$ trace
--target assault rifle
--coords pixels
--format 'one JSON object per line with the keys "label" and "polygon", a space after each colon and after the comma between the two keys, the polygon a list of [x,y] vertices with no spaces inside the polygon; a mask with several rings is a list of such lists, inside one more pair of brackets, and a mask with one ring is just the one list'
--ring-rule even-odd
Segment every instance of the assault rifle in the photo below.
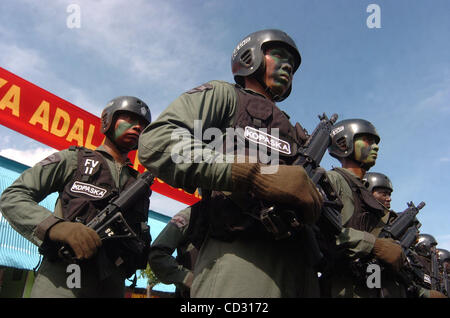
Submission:
{"label": "assault rifle", "polygon": [[337,235],[341,232],[341,217],[340,212],[342,208],[342,204],[330,182],[327,178],[325,169],[320,166],[320,162],[331,142],[330,134],[334,124],[337,121],[338,115],[334,113],[329,120],[325,114],[319,116],[320,122],[311,135],[303,147],[299,149],[300,156],[293,164],[303,166],[308,175],[319,190],[324,199],[320,223],[324,222],[333,233]]}
{"label": "assault rifle", "polygon": [[431,258],[431,289],[440,291],[440,282],[439,275],[438,260],[437,256],[436,247],[432,246],[430,250]]}
{"label": "assault rifle", "polygon": [[[405,266],[401,268],[399,272],[396,273],[397,277],[405,286],[409,295],[414,295],[417,291],[417,285],[413,282],[423,283],[424,273],[421,266],[417,261],[411,252],[411,248],[415,243],[419,232],[418,229],[421,225],[416,216],[421,209],[426,205],[423,201],[416,207],[413,202],[407,203],[408,208],[404,211],[391,223],[386,225],[381,231],[378,237],[381,238],[390,238],[398,242],[401,246],[406,257],[406,261]],[[366,269],[369,264],[376,264],[382,267],[378,260],[374,259],[368,262],[355,262],[354,265],[359,273],[355,273],[359,276],[362,273],[366,273]],[[380,290],[382,296],[382,290]]]}
{"label": "assault rifle", "polygon": [[[136,181],[118,196],[110,200],[107,206],[101,211],[89,222],[85,225],[96,231],[101,240],[125,238],[135,238],[137,236],[128,224],[123,216],[121,211],[125,210],[134,204],[138,198],[142,196],[153,183],[154,177],[148,170],[140,175]],[[63,245],[58,252],[59,256],[69,261],[74,261],[75,256],[73,251],[69,245]]]}
{"label": "assault rifle", "polygon": [[442,270],[442,277],[441,290],[446,296],[450,296],[449,285],[449,281],[448,274],[446,266],[447,265],[443,262],[441,262]]}
{"label": "assault rifle", "polygon": [[[405,267],[401,269],[402,273],[407,276],[407,279],[403,279],[404,282],[409,282],[414,281],[423,286],[424,280],[424,272],[423,265],[417,260],[415,255],[412,251],[412,247],[416,242],[418,234],[419,234],[418,227],[412,225],[406,232],[402,239],[399,242],[402,248],[406,258],[406,262]],[[411,288],[409,285],[407,288]]]}
{"label": "assault rifle", "polygon": [[426,205],[423,201],[416,207],[413,202],[407,202],[408,208],[399,215],[392,223],[385,226],[379,234],[379,238],[391,238],[398,241],[401,241],[403,236],[407,231],[411,227],[416,227],[419,222],[416,217],[419,211]]}
{"label": "assault rifle", "polygon": [[404,267],[400,269],[399,277],[407,289],[408,296],[409,294],[416,298],[418,290],[417,285],[420,285],[426,288],[430,288],[424,284],[425,278],[425,271],[423,265],[417,260],[416,255],[411,251],[416,242],[419,231],[420,223],[416,221],[415,225],[411,226],[405,233],[402,238],[399,242],[402,248],[405,255],[405,262]]}
{"label": "assault rifle", "polygon": [[[340,212],[342,205],[330,183],[327,178],[325,169],[320,166],[320,162],[331,142],[330,134],[333,126],[339,116],[334,113],[329,120],[325,113],[319,117],[320,121],[302,148],[301,146],[297,152],[298,157],[293,163],[293,165],[299,165],[303,167],[310,178],[317,187],[324,199],[320,221],[327,225],[333,233],[338,234],[341,229],[341,225]],[[317,266],[325,260],[320,250],[316,237],[317,227],[313,226],[301,225],[301,220],[298,220],[299,216],[295,212],[274,205],[261,211],[260,215],[260,219],[268,231],[272,233],[276,239],[281,239],[292,236],[296,230],[302,230],[304,237],[308,242],[310,253],[311,263]]]}

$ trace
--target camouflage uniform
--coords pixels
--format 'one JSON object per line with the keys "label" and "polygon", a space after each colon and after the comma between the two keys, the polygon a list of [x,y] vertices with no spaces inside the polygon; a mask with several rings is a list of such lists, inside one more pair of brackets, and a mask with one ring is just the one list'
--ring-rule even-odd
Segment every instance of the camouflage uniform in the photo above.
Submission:
{"label": "camouflage uniform", "polygon": [[[180,187],[192,192],[197,188],[208,190],[223,191],[227,197],[232,189],[231,162],[218,162],[213,160],[223,155],[200,140],[205,129],[211,127],[218,128],[223,134],[220,138],[226,139],[226,129],[233,126],[239,103],[235,85],[220,81],[211,81],[180,96],[150,125],[142,133],[139,144],[139,161],[157,176],[172,186]],[[266,235],[248,232],[230,241],[214,238],[214,233],[208,232],[201,246],[194,272],[195,276],[191,291],[191,297],[319,297],[317,273],[306,261],[305,252],[307,248],[301,240],[277,241]],[[206,208],[207,214],[212,214],[218,209],[224,209],[224,215],[235,215],[246,211],[235,206],[214,205]],[[177,128],[183,128],[187,130],[182,139],[176,136]],[[241,198],[236,200],[244,206],[249,194],[241,194]],[[203,160],[196,160],[198,152],[203,155]],[[254,94],[264,99],[262,95],[246,90],[250,94]],[[195,127],[194,120],[203,128]],[[175,165],[173,160],[179,160]]]}
{"label": "camouflage uniform", "polygon": [[[73,175],[78,168],[78,152],[65,149],[52,155],[22,173],[16,181],[4,191],[1,197],[1,205],[2,213],[14,229],[37,246],[42,247],[44,241],[48,240],[48,231],[53,225],[62,220],[63,216],[61,197],[56,202],[54,213],[37,204],[48,195],[54,192],[62,192],[64,188],[72,179]],[[60,259],[52,260],[44,256],[31,293],[31,297],[123,297],[126,276],[123,270],[119,267],[114,268],[112,273],[106,280],[100,281],[98,277],[97,265],[94,258],[81,262],[81,288],[67,288],[67,279],[72,272],[66,272],[68,263]],[[96,149],[104,157],[116,186],[121,188],[132,175],[131,161],[122,166],[116,162],[102,145]]]}
{"label": "camouflage uniform", "polygon": [[[149,256],[149,265],[154,273],[163,284],[175,284],[177,289],[176,294],[177,297],[189,297],[190,289],[185,285],[193,274],[192,271],[197,252],[198,252],[193,245],[189,243],[187,236],[187,231],[189,223],[191,208],[189,207],[175,214],[170,221],[152,243],[152,247]],[[177,258],[171,256],[177,249]]]}
{"label": "camouflage uniform", "polygon": [[[337,247],[345,251],[346,259],[355,260],[359,258],[363,258],[371,255],[377,235],[387,223],[391,213],[385,209],[384,214],[378,221],[378,225],[370,232],[363,231],[348,227],[344,227],[336,239]],[[374,297],[379,297],[380,290],[375,288],[369,289],[364,281],[361,281],[354,277],[347,265],[338,264],[333,269],[331,276],[331,297],[361,298]],[[341,174],[335,171],[328,171],[327,176],[337,193],[343,204],[341,212],[342,222],[345,225],[353,215],[355,211],[355,204],[351,187]],[[402,298],[406,296],[404,287],[395,281],[387,278],[382,275],[381,284],[386,297],[400,297]],[[346,172],[359,180],[359,178],[349,170],[341,168],[336,168]]]}

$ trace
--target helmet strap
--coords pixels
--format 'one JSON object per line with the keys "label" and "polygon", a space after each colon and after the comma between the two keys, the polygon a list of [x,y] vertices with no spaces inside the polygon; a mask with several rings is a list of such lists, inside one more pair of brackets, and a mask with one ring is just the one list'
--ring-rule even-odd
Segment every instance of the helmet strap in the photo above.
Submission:
{"label": "helmet strap", "polygon": [[264,78],[265,70],[265,66],[264,68],[264,72],[263,72],[259,75],[255,76],[255,78],[260,85],[261,85],[265,92],[271,99],[273,101],[278,101],[280,98],[280,96],[276,94],[273,93],[271,89],[265,82],[263,78]]}
{"label": "helmet strap", "polygon": [[114,133],[114,127],[115,126],[111,127],[110,128],[105,134],[106,138],[109,139],[109,140],[119,152],[119,153],[124,154],[126,154],[130,152],[132,150],[122,147],[115,142]]}
{"label": "helmet strap", "polygon": [[108,135],[107,137],[111,142],[117,150],[119,153],[123,154],[127,154],[131,151],[133,150],[126,148],[122,147],[115,142],[113,138],[110,138]]}
{"label": "helmet strap", "polygon": [[368,171],[369,171],[372,166],[371,165],[367,165],[367,164],[356,160],[354,154],[354,153],[353,151],[351,157],[353,161],[354,161],[358,164],[360,168],[367,172]]}

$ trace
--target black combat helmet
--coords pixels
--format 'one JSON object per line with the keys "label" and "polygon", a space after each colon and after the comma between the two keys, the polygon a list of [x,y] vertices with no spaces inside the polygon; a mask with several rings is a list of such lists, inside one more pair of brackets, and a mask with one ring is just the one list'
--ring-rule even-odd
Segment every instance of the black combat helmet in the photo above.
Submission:
{"label": "black combat helmet", "polygon": [[393,191],[393,187],[391,182],[389,178],[385,175],[381,173],[373,172],[367,172],[363,178],[362,180],[364,181],[369,191],[372,192],[374,188],[384,188],[389,189],[392,193]]}
{"label": "black combat helmet", "polygon": [[[274,29],[268,29],[255,32],[249,35],[239,42],[232,54],[231,63],[232,71],[235,80],[239,85],[244,86],[244,82],[243,77],[254,75],[256,76],[255,78],[261,82],[261,76],[265,73],[264,50],[264,46],[270,43],[280,43],[289,50],[295,59],[295,63],[292,74],[296,72],[301,63],[301,57],[296,45],[292,38],[283,31]],[[292,88],[292,84],[283,96],[275,96],[273,101],[281,101],[288,97]]]}
{"label": "black combat helmet", "polygon": [[380,138],[375,127],[369,121],[362,119],[347,119],[334,124],[333,129],[330,134],[331,138],[331,143],[328,149],[330,155],[336,158],[345,158],[349,156],[353,153],[353,149],[354,139],[356,135],[363,134],[368,134],[373,135],[376,139],[376,143],[379,144]]}
{"label": "black combat helmet", "polygon": [[444,249],[437,249],[437,251],[440,263],[446,262],[444,261],[450,262],[450,252],[448,250]]}
{"label": "black combat helmet", "polygon": [[415,250],[418,254],[423,256],[426,257],[430,257],[431,253],[431,248],[437,245],[437,242],[433,236],[429,234],[420,234],[418,237],[418,241],[415,246]]}
{"label": "black combat helmet", "polygon": [[135,114],[145,120],[147,126],[151,121],[151,114],[148,106],[143,101],[138,98],[131,96],[121,96],[113,99],[107,104],[102,113],[101,118],[101,133],[106,135],[111,128],[114,115],[118,112],[130,112]]}
{"label": "black combat helmet", "polygon": [[[146,127],[151,121],[151,114],[149,108],[146,103],[138,98],[131,96],[121,96],[113,99],[108,103],[102,112],[101,117],[101,133],[107,136],[111,133],[111,129],[113,126],[114,114],[121,112],[130,112],[136,114],[146,122]],[[136,146],[133,150],[137,149],[137,144]]]}

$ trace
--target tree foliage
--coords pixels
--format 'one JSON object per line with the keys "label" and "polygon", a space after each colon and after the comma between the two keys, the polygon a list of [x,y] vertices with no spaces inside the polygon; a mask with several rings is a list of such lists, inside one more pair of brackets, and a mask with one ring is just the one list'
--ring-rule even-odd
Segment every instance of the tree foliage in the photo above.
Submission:
{"label": "tree foliage", "polygon": [[146,278],[147,280],[147,285],[152,286],[152,287],[161,282],[159,280],[153,272],[148,263],[147,266],[145,270],[141,270],[140,273],[139,278]]}

